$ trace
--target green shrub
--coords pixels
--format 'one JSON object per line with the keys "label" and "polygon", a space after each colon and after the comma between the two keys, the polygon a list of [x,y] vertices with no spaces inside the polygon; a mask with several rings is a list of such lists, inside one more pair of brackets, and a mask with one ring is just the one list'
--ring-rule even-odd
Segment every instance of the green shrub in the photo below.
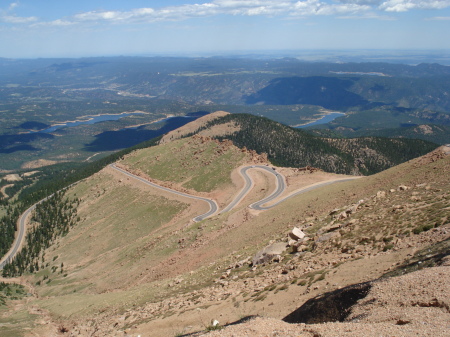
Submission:
{"label": "green shrub", "polygon": [[413,233],[416,234],[420,234],[422,232],[427,231],[435,227],[433,226],[435,225],[430,224],[426,224],[426,225],[417,226],[417,227],[413,229]]}
{"label": "green shrub", "polygon": [[386,244],[383,249],[384,252],[393,248],[395,246],[392,244]]}

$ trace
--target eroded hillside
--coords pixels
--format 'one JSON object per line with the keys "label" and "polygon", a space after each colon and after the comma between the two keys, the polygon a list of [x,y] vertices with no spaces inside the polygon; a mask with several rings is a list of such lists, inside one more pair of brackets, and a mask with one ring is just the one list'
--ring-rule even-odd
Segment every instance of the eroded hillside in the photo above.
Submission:
{"label": "eroded hillside", "polygon": [[[287,184],[286,194],[317,183],[345,177],[309,168],[302,169],[276,168],[272,174],[256,168],[249,171],[254,186],[237,206],[228,212],[216,214],[198,223],[191,222],[195,216],[207,210],[207,203],[156,189],[109,167],[72,187],[68,193],[77,196],[81,201],[78,213],[81,221],[65,236],[59,239],[46,251],[39,272],[25,275],[22,280],[32,295],[14,303],[17,312],[27,315],[31,330],[39,335],[104,336],[172,336],[203,331],[210,327],[210,321],[217,319],[222,326],[249,315],[258,315],[280,319],[317,295],[356,283],[370,281],[408,265],[410,269],[441,263],[443,253],[448,254],[450,185],[448,179],[450,160],[447,147],[372,176],[325,186],[293,197],[268,210],[260,211],[248,208],[250,204],[272,193],[276,187],[274,175],[283,174]],[[145,178],[177,190],[216,199],[221,210],[242,189],[244,182],[237,169],[265,161],[264,156],[235,147],[232,143],[201,136],[193,136],[133,152],[117,164]],[[281,251],[260,261],[254,258],[260,250],[275,243]],[[301,229],[308,239],[289,240],[288,235],[295,226]]]}

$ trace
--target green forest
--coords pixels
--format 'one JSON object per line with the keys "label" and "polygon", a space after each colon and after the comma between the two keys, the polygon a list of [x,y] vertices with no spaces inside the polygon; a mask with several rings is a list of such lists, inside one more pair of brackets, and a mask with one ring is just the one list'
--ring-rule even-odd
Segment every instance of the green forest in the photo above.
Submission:
{"label": "green forest", "polygon": [[351,138],[342,138],[336,139],[318,137],[304,131],[286,126],[268,119],[246,114],[237,114],[235,115],[228,115],[209,123],[205,128],[218,124],[233,122],[239,125],[241,129],[233,134],[218,138],[222,139],[226,138],[232,140],[236,146],[254,150],[259,153],[267,153],[269,159],[274,165],[292,167],[299,167],[312,166],[328,172],[347,174],[359,174],[368,175],[376,173],[403,162],[425,154],[435,149],[437,144],[423,140],[409,139],[394,139],[375,137]]}
{"label": "green forest", "polygon": [[32,273],[40,269],[44,268],[45,257],[44,250],[60,236],[64,236],[68,233],[70,228],[74,226],[79,219],[77,217],[77,207],[79,204],[79,199],[70,199],[65,197],[65,190],[55,193],[51,196],[37,205],[33,213],[32,220],[35,224],[27,233],[24,246],[11,262],[5,265],[3,269],[3,277],[10,277],[19,276],[26,272]]}

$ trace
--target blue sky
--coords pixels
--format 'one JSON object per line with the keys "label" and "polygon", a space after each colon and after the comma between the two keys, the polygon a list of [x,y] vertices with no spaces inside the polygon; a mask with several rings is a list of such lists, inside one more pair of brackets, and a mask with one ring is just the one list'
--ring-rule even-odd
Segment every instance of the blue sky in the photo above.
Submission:
{"label": "blue sky", "polygon": [[28,0],[10,1],[0,0],[0,57],[24,58],[47,57],[62,57],[210,53],[217,54],[244,51],[288,50],[391,49],[450,50],[450,0],[303,0],[299,1],[281,0],[205,0],[201,1],[183,0],[89,0],[66,1],[62,0]]}

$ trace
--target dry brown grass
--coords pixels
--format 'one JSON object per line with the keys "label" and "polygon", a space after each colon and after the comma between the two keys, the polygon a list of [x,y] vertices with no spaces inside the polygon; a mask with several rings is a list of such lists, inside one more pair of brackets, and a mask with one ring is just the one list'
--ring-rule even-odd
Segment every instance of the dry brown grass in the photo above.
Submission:
{"label": "dry brown grass", "polygon": [[[186,225],[195,212],[202,207],[173,196],[165,195],[106,170],[78,185],[71,191],[83,199],[80,211],[83,221],[68,235],[50,248],[46,255],[46,262],[58,255],[54,263],[64,262],[67,277],[48,272],[53,263],[46,269],[53,281],[37,287],[38,294],[47,298],[34,300],[33,304],[44,307],[56,316],[69,317],[76,322],[71,329],[78,332],[92,324],[106,334],[125,328],[131,333],[150,335],[164,335],[171,331],[171,324],[200,326],[199,311],[206,321],[223,315],[221,320],[237,320],[236,303],[245,304],[249,313],[279,317],[294,309],[299,303],[328,289],[378,277],[397,263],[405,260],[417,248],[437,242],[440,232],[429,231],[415,236],[405,234],[411,223],[429,217],[434,221],[449,222],[442,206],[448,204],[450,156],[440,160],[424,162],[412,161],[373,176],[328,186],[295,197],[270,210],[262,212],[249,211],[246,207],[250,201],[270,192],[271,186],[264,175],[257,174],[255,180],[265,188],[252,191],[236,209],[226,214],[218,215],[191,226]],[[225,284],[215,283],[228,267],[254,253],[273,239],[282,240],[293,226],[303,227],[312,237],[333,219],[328,215],[333,208],[343,208],[362,199],[368,200],[352,218],[357,220],[355,227],[348,227],[337,237],[318,245],[311,244],[308,252],[301,256],[286,255],[282,263],[263,266],[252,271],[247,265],[232,272]],[[413,187],[409,190],[387,194],[387,198],[376,200],[372,197],[380,190],[388,191],[403,184]],[[43,278],[45,271],[41,271],[36,276],[27,277],[33,283]],[[394,205],[408,205],[405,212],[392,211]],[[141,152],[134,155],[140,161],[153,160]],[[370,247],[371,257],[363,257],[363,251],[357,252],[358,247],[364,249]],[[188,140],[162,145],[176,148]],[[408,237],[414,239],[415,247],[406,247]],[[168,160],[159,147],[159,161]],[[395,244],[393,248],[383,252],[386,244]],[[230,182],[229,186],[237,192],[240,188]],[[272,284],[276,285],[277,292],[269,290]],[[323,173],[318,172],[316,178],[324,179]],[[422,197],[418,202],[410,199],[414,197]],[[167,156],[173,157],[173,152],[166,151]],[[396,242],[399,237],[406,246]],[[314,172],[307,179],[313,179]]]}

